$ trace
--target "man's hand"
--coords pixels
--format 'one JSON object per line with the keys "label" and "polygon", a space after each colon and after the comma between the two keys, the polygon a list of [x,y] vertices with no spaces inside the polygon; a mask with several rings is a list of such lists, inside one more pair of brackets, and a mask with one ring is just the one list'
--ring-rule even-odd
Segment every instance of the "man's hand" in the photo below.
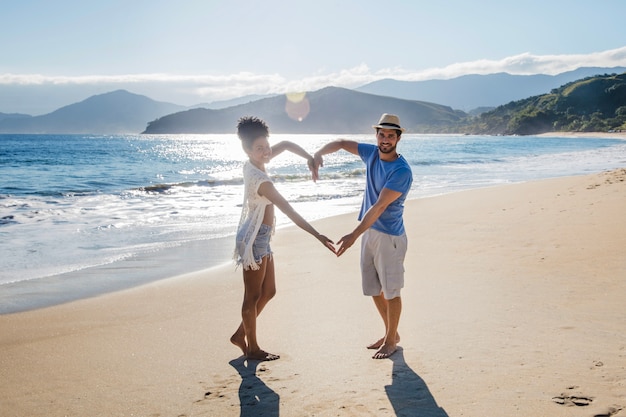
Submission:
{"label": "man's hand", "polygon": [[351,233],[347,235],[346,235],[340,239],[336,244],[340,246],[339,247],[336,252],[338,257],[340,256],[348,249],[352,246],[358,237],[354,232]]}

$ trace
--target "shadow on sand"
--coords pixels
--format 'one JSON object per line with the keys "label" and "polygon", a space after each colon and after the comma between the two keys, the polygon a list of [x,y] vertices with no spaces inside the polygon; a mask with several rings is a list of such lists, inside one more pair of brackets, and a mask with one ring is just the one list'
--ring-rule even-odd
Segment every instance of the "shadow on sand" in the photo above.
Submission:
{"label": "shadow on sand", "polygon": [[406,363],[404,357],[402,348],[398,347],[398,351],[389,358],[393,362],[392,377],[392,384],[385,386],[385,390],[395,412],[396,416],[443,417],[449,417],[443,408],[439,407],[436,401],[430,392],[424,380],[417,375]]}
{"label": "shadow on sand", "polygon": [[229,362],[238,372],[242,379],[239,389],[240,413],[241,417],[254,417],[258,416],[269,417],[279,417],[279,395],[267,386],[257,375],[257,368],[262,361],[249,361],[243,356]]}

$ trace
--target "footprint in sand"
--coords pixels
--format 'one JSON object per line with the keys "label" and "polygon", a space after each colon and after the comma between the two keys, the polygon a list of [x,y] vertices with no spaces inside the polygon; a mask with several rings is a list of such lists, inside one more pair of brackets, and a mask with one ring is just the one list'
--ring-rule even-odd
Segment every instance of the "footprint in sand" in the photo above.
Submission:
{"label": "footprint in sand", "polygon": [[592,398],[584,396],[580,396],[574,395],[570,396],[563,394],[552,398],[553,401],[558,404],[568,406],[586,406],[590,405],[593,400]]}
{"label": "footprint in sand", "polygon": [[618,406],[614,407],[609,407],[607,411],[605,413],[599,414],[594,415],[594,417],[611,417],[618,414],[622,409],[622,407],[621,406]]}
{"label": "footprint in sand", "polygon": [[575,385],[566,387],[569,391],[570,389],[570,393],[563,393],[559,396],[551,398],[557,404],[568,406],[586,406],[590,405],[594,398],[577,393],[571,392],[579,387]]}

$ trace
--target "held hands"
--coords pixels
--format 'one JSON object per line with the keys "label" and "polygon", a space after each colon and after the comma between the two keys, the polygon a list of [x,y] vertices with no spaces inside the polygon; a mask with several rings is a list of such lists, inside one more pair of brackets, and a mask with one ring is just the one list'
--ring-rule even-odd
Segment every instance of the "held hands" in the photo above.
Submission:
{"label": "held hands", "polygon": [[336,255],[339,257],[340,256],[348,249],[352,246],[358,237],[353,233],[349,233],[341,238],[336,244],[340,246],[339,247],[336,251]]}
{"label": "held hands", "polygon": [[320,235],[316,238],[318,238],[318,240],[332,252],[335,254],[337,253],[334,244],[334,242],[327,237],[323,235]]}
{"label": "held hands", "polygon": [[315,175],[319,176],[318,174],[319,168],[324,166],[323,163],[323,159],[321,155],[316,152],[313,156],[313,170],[315,171]]}
{"label": "held hands", "polygon": [[315,162],[314,157],[310,156],[307,159],[307,165],[312,174],[312,179],[315,183],[319,178],[319,175],[318,168],[315,164]]}
{"label": "held hands", "polygon": [[345,252],[353,245],[357,238],[353,233],[344,236],[337,242],[338,248],[335,246],[334,242],[327,237],[323,235],[318,235],[317,239],[332,252],[338,257],[342,255]]}
{"label": "held hands", "polygon": [[323,160],[321,156],[316,153],[312,156],[309,156],[309,158],[307,158],[307,163],[308,167],[312,174],[312,178],[315,183],[319,178],[319,167],[323,166]]}

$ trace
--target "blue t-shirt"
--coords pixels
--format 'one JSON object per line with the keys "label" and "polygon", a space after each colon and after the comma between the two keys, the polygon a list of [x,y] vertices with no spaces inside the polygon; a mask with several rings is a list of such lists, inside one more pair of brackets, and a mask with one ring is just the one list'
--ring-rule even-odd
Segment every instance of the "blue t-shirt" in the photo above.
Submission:
{"label": "blue t-shirt", "polygon": [[372,228],[381,232],[398,236],[404,234],[403,214],[404,202],[412,185],[412,171],[407,161],[401,155],[394,161],[387,162],[380,159],[377,145],[358,143],[358,154],[366,165],[366,187],[359,217],[360,221],[367,211],[377,200],[384,187],[403,194],[391,203],[372,226]]}

